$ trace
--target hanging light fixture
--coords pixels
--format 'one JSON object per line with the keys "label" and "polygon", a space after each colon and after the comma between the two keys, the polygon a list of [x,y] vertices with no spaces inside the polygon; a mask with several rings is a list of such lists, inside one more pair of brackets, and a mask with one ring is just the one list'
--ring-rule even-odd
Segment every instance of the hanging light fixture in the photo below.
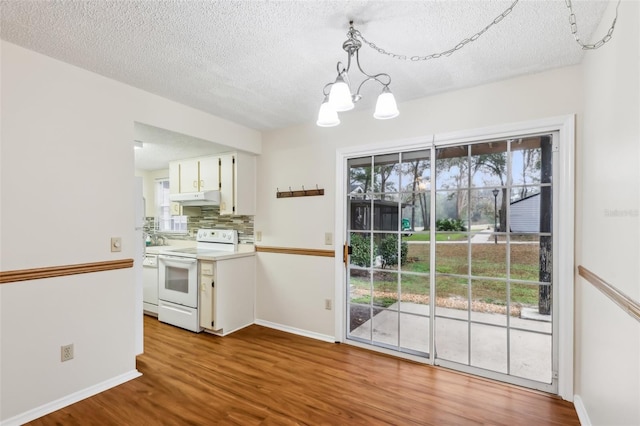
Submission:
{"label": "hanging light fixture", "polygon": [[323,102],[321,105],[320,110],[318,116],[317,125],[321,127],[332,127],[341,124],[336,110],[329,105],[329,95],[325,95]]}
{"label": "hanging light fixture", "polygon": [[[391,77],[385,73],[370,75],[363,70],[359,62],[359,52],[362,42],[358,40],[359,32],[354,29],[352,20],[349,30],[347,34],[348,39],[344,42],[342,47],[347,53],[348,58],[346,68],[341,62],[337,62],[337,76],[334,82],[326,84],[323,90],[324,98],[318,116],[317,125],[324,127],[337,126],[340,122],[337,113],[353,109],[355,104],[362,98],[360,92],[364,84],[370,81],[376,81],[383,87],[376,103],[376,108],[373,116],[377,119],[391,119],[399,115],[395,99],[389,88]],[[349,73],[354,55],[358,70],[366,77],[359,85],[354,95],[351,91]]]}
{"label": "hanging light fixture", "polygon": [[[385,73],[371,75],[362,70],[359,61],[359,50],[363,42],[379,53],[387,55],[395,59],[414,62],[431,60],[448,57],[463,48],[468,44],[477,40],[491,28],[504,20],[512,11],[520,0],[513,0],[513,3],[492,21],[475,34],[464,38],[454,46],[449,49],[426,55],[404,55],[385,50],[367,39],[357,30],[353,26],[353,21],[350,21],[350,26],[347,35],[348,39],[343,43],[343,48],[347,53],[348,59],[346,69],[341,62],[337,62],[337,77],[334,82],[326,84],[323,89],[324,99],[318,115],[317,125],[325,127],[335,126],[340,123],[337,112],[347,111],[354,108],[354,104],[362,98],[360,94],[363,85],[370,81],[377,81],[382,87],[382,91],[377,100],[374,118],[379,119],[390,119],[399,115],[395,99],[389,88],[391,77]],[[594,50],[600,48],[612,38],[616,22],[618,18],[618,10],[621,0],[618,0],[615,11],[615,16],[606,35],[598,41],[592,44],[584,44],[577,35],[578,29],[576,19],[571,0],[566,0],[566,4],[570,12],[569,21],[575,41],[585,50]],[[358,86],[357,91],[353,94],[350,87],[349,72],[354,55],[358,70],[366,77]]]}

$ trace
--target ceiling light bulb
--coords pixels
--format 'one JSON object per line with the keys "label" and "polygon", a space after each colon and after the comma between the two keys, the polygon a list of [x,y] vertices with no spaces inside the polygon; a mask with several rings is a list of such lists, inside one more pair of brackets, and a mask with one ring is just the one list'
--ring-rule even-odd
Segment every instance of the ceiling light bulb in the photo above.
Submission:
{"label": "ceiling light bulb", "polygon": [[379,96],[377,100],[375,111],[373,116],[377,119],[389,119],[397,117],[399,113],[395,99],[393,95],[387,86],[385,86],[382,92]]}
{"label": "ceiling light bulb", "polygon": [[350,110],[354,108],[354,104],[351,95],[350,89],[348,85],[342,75],[341,73],[336,79],[336,81],[332,84],[329,96],[329,103],[333,108],[336,112],[346,111]]}
{"label": "ceiling light bulb", "polygon": [[329,98],[326,94],[319,111],[318,118],[316,124],[321,127],[330,127],[337,126],[340,122],[337,112],[332,107],[329,102]]}

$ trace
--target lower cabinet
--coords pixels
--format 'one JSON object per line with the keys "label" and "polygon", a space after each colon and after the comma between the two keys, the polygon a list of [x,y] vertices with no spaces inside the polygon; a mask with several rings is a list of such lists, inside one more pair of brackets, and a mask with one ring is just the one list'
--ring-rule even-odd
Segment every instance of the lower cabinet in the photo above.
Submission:
{"label": "lower cabinet", "polygon": [[214,261],[199,260],[199,275],[200,297],[199,301],[200,325],[206,331],[217,335],[224,336],[254,323],[255,287],[255,255]]}

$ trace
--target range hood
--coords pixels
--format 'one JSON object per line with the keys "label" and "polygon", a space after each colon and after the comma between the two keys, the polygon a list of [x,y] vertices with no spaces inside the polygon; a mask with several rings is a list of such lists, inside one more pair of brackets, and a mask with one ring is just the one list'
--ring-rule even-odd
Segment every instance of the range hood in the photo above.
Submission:
{"label": "range hood", "polygon": [[210,191],[205,191],[189,193],[170,194],[169,199],[172,202],[177,202],[185,206],[218,206],[220,203],[220,191],[214,190],[208,190]]}

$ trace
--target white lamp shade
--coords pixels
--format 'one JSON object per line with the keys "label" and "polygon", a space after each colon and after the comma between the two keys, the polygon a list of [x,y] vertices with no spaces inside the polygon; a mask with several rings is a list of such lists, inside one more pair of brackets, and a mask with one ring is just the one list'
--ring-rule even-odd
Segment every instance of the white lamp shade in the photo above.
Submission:
{"label": "white lamp shade", "polygon": [[330,127],[337,126],[340,122],[337,112],[333,109],[329,103],[327,98],[325,96],[325,100],[322,104],[319,111],[318,118],[316,124],[321,127]]}
{"label": "white lamp shade", "polygon": [[393,95],[386,85],[382,93],[378,97],[374,114],[374,118],[379,119],[389,119],[397,117],[399,113],[395,99]]}
{"label": "white lamp shade", "polygon": [[338,112],[350,110],[354,108],[354,103],[353,103],[349,87],[342,76],[343,75],[339,75],[336,80],[332,85],[329,95],[329,102],[334,110]]}

